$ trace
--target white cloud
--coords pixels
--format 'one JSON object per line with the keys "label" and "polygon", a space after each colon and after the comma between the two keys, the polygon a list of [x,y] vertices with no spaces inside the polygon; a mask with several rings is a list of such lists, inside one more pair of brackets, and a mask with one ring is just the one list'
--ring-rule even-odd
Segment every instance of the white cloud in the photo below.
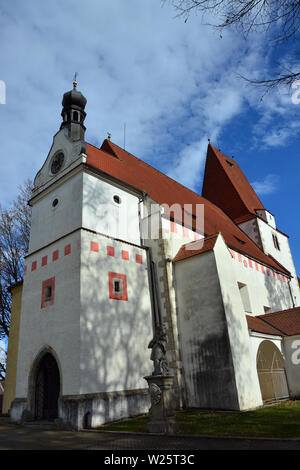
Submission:
{"label": "white cloud", "polygon": [[[181,18],[174,18],[174,10],[166,4],[162,9],[160,3],[143,0],[101,0],[86,0],[84,4],[71,0],[44,2],[37,0],[16,0],[1,6],[0,33],[1,73],[7,87],[7,105],[0,105],[0,126],[4,131],[1,142],[0,198],[6,203],[15,196],[17,185],[27,178],[34,176],[44,162],[52,141],[52,137],[59,128],[62,94],[70,89],[74,72],[79,72],[78,87],[87,97],[86,140],[99,145],[110,130],[114,142],[123,146],[123,129],[126,122],[126,149],[195,189],[199,183],[204,160],[207,138],[217,139],[226,125],[243,111],[246,104],[256,107],[255,94],[236,74],[246,75],[250,71],[254,74],[263,67],[264,57],[261,51],[262,40],[254,36],[248,43],[232,32],[225,32],[222,39],[214,30],[200,25],[197,17],[185,24]],[[264,123],[262,118],[255,135],[259,136],[274,111],[284,110],[284,104],[274,102],[261,108],[262,115],[268,114]]]}
{"label": "white cloud", "polygon": [[275,174],[268,174],[263,181],[256,181],[252,183],[251,182],[252,186],[256,192],[260,195],[268,195],[274,193],[278,188],[279,180],[279,176]]}

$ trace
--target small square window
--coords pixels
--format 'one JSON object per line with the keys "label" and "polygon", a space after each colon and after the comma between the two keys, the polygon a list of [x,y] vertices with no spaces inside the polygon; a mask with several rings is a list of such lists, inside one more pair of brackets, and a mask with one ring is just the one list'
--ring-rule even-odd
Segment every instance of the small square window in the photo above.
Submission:
{"label": "small square window", "polygon": [[42,283],[42,291],[41,308],[45,308],[54,303],[55,283],[55,277],[54,277],[47,280]]}
{"label": "small square window", "polygon": [[52,297],[52,287],[51,285],[47,285],[45,289],[44,296],[44,301],[46,302],[51,301]]}
{"label": "small square window", "polygon": [[114,294],[119,296],[123,296],[123,283],[121,279],[114,279],[113,284],[113,288]]}
{"label": "small square window", "polygon": [[119,300],[123,300],[127,301],[128,300],[127,291],[127,284],[126,275],[117,273],[110,272],[108,273],[109,277],[109,298],[112,299]]}

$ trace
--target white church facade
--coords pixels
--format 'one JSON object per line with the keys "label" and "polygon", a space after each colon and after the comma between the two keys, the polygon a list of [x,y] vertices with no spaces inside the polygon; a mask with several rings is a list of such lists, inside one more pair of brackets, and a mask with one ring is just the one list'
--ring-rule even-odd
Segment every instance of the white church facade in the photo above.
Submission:
{"label": "white church facade", "polygon": [[156,326],[163,326],[167,336],[167,359],[170,372],[174,377],[174,402],[178,409],[194,407],[207,409],[244,410],[257,408],[267,401],[300,397],[300,375],[297,351],[300,344],[300,289],[287,236],[276,228],[275,217],[264,207],[235,160],[226,156],[209,144],[201,197],[106,139],[99,149],[84,141],[85,97],[75,88],[64,95],[61,126],[43,166],[36,176],[31,200],[32,218],[29,249],[26,257],[23,283],[17,295],[20,306],[13,311],[8,351],[6,406],[12,421],[55,420],[59,425],[80,429],[148,412],[150,400],[144,377],[152,373],[149,344]]}

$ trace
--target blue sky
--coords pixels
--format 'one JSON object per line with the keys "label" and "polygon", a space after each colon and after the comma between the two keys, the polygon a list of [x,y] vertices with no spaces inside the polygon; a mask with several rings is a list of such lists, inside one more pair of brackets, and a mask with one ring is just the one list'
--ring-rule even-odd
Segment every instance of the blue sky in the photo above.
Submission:
{"label": "blue sky", "polygon": [[187,23],[177,16],[169,3],[162,5],[160,0],[84,0],[52,0],[48,3],[37,0],[0,0],[0,46],[1,56],[0,79],[6,82],[6,105],[0,105],[1,146],[0,203],[6,206],[16,195],[18,186],[27,178],[33,178],[43,164],[60,123],[61,101],[63,93],[71,88],[74,71],[78,72],[78,87],[87,97],[86,141],[99,146],[110,131],[115,143],[123,147],[123,129],[126,122],[126,149],[194,190],[201,193],[207,138],[224,153],[235,157],[250,181],[256,188],[265,207],[275,214],[279,230],[289,234],[296,267],[300,274],[300,248],[296,245],[300,234],[299,207],[299,170],[300,106],[291,101],[291,90],[275,90],[261,98],[263,90],[248,85],[239,75],[255,78],[266,77],[283,60],[289,64],[291,60],[291,48],[273,53],[262,34],[255,34],[244,39],[236,31],[225,31],[222,35],[208,27],[201,25],[200,17],[192,16]]}

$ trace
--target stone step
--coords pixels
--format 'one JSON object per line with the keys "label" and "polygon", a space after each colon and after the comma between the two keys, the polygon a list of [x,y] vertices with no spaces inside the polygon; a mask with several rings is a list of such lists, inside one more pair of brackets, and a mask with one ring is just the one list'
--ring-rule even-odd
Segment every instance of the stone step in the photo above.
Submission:
{"label": "stone step", "polygon": [[45,430],[57,429],[57,427],[54,421],[44,421],[40,420],[42,421],[36,421],[28,422],[24,423],[24,426],[30,428]]}

